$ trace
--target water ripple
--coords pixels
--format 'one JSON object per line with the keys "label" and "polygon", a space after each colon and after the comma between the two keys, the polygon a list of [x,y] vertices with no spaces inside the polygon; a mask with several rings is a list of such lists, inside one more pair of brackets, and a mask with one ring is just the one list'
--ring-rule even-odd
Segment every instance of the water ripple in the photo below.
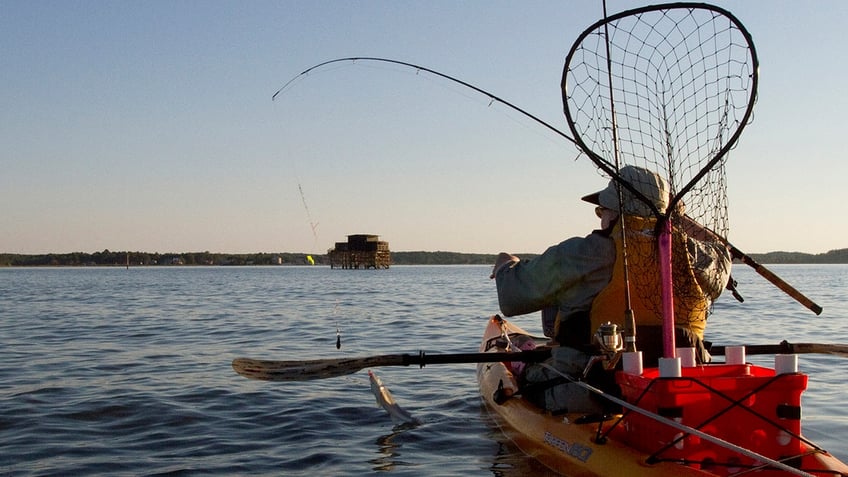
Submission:
{"label": "water ripple", "polygon": [[[376,404],[364,372],[338,378],[296,383],[264,383],[242,379],[231,370],[230,361],[237,356],[295,359],[336,358],[388,353],[474,352],[486,317],[498,310],[493,283],[487,279],[489,267],[397,267],[381,271],[343,271],[309,267],[81,269],[0,269],[0,391],[0,476],[91,475],[371,475],[375,474],[499,476],[550,475],[506,441],[481,406],[472,365],[381,368],[380,375],[401,405],[423,422],[419,426],[397,427]],[[710,319],[709,338],[720,344],[793,342],[848,342],[848,300],[844,296],[848,267],[773,267],[779,275],[822,302],[826,312],[817,319],[745,268],[734,272],[747,301],[742,305],[722,297]],[[838,438],[848,426],[842,402],[845,388],[840,357],[803,355],[800,368],[812,376],[804,401],[805,433],[844,458],[848,453]],[[515,318],[523,326],[538,331],[537,315]],[[335,348],[337,327],[341,331],[342,349]]]}

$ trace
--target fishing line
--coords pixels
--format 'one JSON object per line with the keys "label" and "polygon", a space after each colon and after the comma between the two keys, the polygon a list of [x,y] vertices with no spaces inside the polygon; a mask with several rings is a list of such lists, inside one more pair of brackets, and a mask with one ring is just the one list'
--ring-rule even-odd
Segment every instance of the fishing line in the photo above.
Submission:
{"label": "fishing line", "polygon": [[[317,231],[318,223],[313,220],[308,206],[299,176],[297,179],[297,185],[301,200],[305,210],[314,239],[312,250],[316,248],[318,240],[318,236]],[[338,351],[341,347],[341,332],[337,319],[336,322],[336,341],[335,346]],[[306,257],[309,264],[314,266],[315,262],[311,254],[306,256]],[[336,302],[331,315],[335,315],[338,307],[338,302]]]}
{"label": "fishing line", "polygon": [[318,223],[313,221],[305,196],[301,182],[299,178],[297,178],[297,185],[300,195],[307,217],[314,239],[313,246],[313,250],[317,244],[318,238],[317,231]]}
{"label": "fishing line", "polygon": [[[340,351],[341,345],[341,333],[340,328],[338,323],[338,319],[335,320],[336,324],[336,349]],[[332,315],[335,316],[339,305],[337,300],[335,305],[332,311]]]}

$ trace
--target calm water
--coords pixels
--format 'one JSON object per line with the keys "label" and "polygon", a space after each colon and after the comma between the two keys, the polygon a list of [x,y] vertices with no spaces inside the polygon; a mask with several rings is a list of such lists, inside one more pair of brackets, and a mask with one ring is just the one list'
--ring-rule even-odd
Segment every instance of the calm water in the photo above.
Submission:
{"label": "calm water", "polygon": [[[241,378],[232,371],[229,361],[238,356],[284,359],[326,358],[404,352],[475,352],[487,316],[498,310],[493,284],[488,278],[489,266],[401,267],[376,271],[331,270],[317,267],[46,269],[0,269],[0,475],[365,475],[369,474],[503,476],[547,473],[506,441],[484,413],[477,393],[473,365],[435,365],[424,368],[383,368],[376,370],[400,404],[423,422],[414,428],[394,428],[386,412],[376,406],[365,371],[350,376],[302,383],[262,383]],[[848,266],[771,266],[772,270],[822,305],[826,311],[818,317],[792,301],[745,266],[737,265],[734,273],[747,302],[737,305],[728,294],[717,305],[708,332],[713,342],[724,344],[775,343],[780,341],[848,343]],[[812,375],[804,400],[804,433],[843,459],[848,458],[848,413],[844,406],[846,359],[831,356],[801,355],[801,370]],[[538,333],[538,317],[531,315],[514,320]],[[341,332],[342,350],[335,349],[337,327]]]}

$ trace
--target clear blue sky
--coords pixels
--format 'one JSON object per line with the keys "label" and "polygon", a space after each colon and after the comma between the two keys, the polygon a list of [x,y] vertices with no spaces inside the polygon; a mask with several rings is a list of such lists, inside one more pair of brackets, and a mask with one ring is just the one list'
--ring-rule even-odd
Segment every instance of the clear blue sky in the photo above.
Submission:
{"label": "clear blue sky", "polygon": [[[272,102],[271,95],[291,78],[315,63],[344,56],[382,56],[419,64],[474,83],[567,131],[558,90],[564,57],[579,32],[603,15],[601,1],[546,2],[276,1],[163,1],[141,2],[1,0],[0,9],[0,63],[3,73],[0,101],[0,252],[32,253],[110,250],[321,253],[351,233],[377,233],[397,251],[537,252],[569,236],[585,234],[598,224],[591,207],[578,200],[607,182],[575,147],[531,122],[466,90],[410,70],[349,64],[311,74]],[[845,133],[848,1],[722,1],[753,33],[761,61],[761,85],[754,118],[728,162],[730,241],[747,253],[781,250],[817,253],[848,246],[848,222],[838,207],[848,202]],[[638,1],[608,0],[610,13],[637,6]]]}

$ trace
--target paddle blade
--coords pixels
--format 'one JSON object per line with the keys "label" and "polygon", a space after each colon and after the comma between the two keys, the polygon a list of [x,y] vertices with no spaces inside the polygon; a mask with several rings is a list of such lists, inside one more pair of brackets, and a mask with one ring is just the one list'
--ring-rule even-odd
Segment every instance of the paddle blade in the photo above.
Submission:
{"label": "paddle blade", "polygon": [[829,354],[844,357],[848,357],[848,345],[838,344],[810,343],[797,343],[791,345],[794,353],[808,353]]}
{"label": "paddle blade", "polygon": [[354,373],[366,367],[374,367],[392,365],[404,365],[403,355],[385,355],[362,358],[328,359],[291,361],[260,360],[245,358],[237,358],[233,360],[232,367],[239,374],[250,379],[269,381],[304,381],[336,377]]}

